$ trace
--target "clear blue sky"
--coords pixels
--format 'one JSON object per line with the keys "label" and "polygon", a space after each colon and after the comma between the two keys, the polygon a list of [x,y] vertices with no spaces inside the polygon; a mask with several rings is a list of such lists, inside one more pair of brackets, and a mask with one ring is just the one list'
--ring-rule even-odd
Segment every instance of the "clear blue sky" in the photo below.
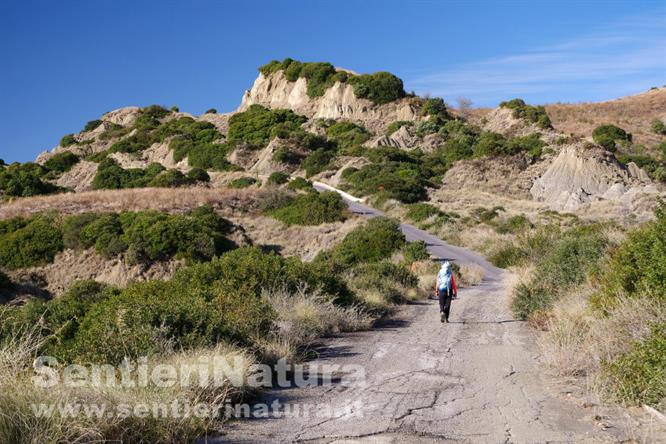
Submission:
{"label": "clear blue sky", "polygon": [[325,61],[360,72],[391,71],[404,79],[406,89],[452,100],[460,96],[470,97],[476,106],[489,106],[507,98],[522,97],[532,103],[602,100],[643,91],[666,83],[666,1],[642,1],[362,1],[134,1],[2,0],[0,7],[0,134],[0,155],[6,162],[31,160],[42,150],[53,148],[63,134],[79,131],[85,123],[107,111],[129,105],[161,104],[197,114],[213,106],[221,112],[233,110],[257,74],[256,68],[269,60],[290,57],[306,61]]}

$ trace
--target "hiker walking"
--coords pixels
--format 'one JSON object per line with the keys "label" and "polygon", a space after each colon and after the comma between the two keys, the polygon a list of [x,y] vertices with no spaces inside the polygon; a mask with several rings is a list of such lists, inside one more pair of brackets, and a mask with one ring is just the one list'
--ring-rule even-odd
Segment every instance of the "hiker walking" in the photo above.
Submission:
{"label": "hiker walking", "polygon": [[436,290],[438,296],[440,308],[441,322],[445,323],[449,323],[449,318],[451,303],[452,299],[457,296],[457,288],[454,279],[451,265],[449,261],[444,261],[437,275]]}

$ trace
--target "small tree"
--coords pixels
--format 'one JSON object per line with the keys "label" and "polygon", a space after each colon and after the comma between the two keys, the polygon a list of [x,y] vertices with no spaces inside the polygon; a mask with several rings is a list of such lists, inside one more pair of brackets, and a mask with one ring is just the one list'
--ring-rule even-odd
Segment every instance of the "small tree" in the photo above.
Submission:
{"label": "small tree", "polygon": [[217,110],[215,108],[211,108],[209,109],[204,113],[207,114],[217,114]]}
{"label": "small tree", "polygon": [[472,100],[468,98],[464,97],[458,97],[456,100],[458,106],[458,110],[461,115],[462,116],[466,118],[469,116],[470,110],[472,106]]}
{"label": "small tree", "polygon": [[592,135],[595,142],[603,147],[607,150],[612,152],[616,151],[616,142],[631,142],[632,138],[632,135],[621,128],[611,124],[606,124],[596,127],[592,134]]}

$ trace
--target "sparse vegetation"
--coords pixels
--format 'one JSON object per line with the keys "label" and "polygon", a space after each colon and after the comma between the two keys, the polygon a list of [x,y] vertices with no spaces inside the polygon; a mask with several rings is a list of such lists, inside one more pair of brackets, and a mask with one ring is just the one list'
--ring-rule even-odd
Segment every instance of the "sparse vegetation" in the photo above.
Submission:
{"label": "sparse vegetation", "polygon": [[662,120],[658,119],[654,119],[651,123],[651,128],[654,133],[660,135],[666,135],[666,125]]}
{"label": "sparse vegetation", "polygon": [[116,189],[145,187],[161,173],[166,169],[161,164],[155,163],[150,164],[144,169],[137,168],[129,169],[123,169],[114,159],[108,158],[100,163],[92,183],[93,189]]}
{"label": "sparse vegetation", "polygon": [[513,110],[513,117],[523,119],[530,123],[536,124],[539,128],[546,129],[552,128],[552,123],[544,107],[542,106],[532,106],[527,104],[521,99],[514,99],[509,101],[501,102],[499,106]]}
{"label": "sparse vegetation", "polygon": [[286,183],[289,182],[289,175],[285,173],[281,172],[274,172],[268,177],[267,182],[270,185],[281,185]]}
{"label": "sparse vegetation", "polygon": [[411,121],[394,121],[388,126],[386,131],[386,135],[389,136],[404,126],[407,127],[412,127],[415,123]]}
{"label": "sparse vegetation", "polygon": [[92,120],[87,122],[83,129],[83,132],[86,132],[94,130],[102,124],[102,120]]}

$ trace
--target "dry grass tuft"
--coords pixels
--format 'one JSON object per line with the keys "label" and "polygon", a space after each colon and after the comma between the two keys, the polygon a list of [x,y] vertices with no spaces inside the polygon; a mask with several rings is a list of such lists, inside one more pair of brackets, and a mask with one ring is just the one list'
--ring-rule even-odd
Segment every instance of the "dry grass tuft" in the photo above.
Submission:
{"label": "dry grass tuft", "polygon": [[260,342],[259,350],[263,358],[270,362],[283,358],[291,362],[299,361],[303,356],[302,351],[307,349],[321,337],[335,333],[361,330],[370,328],[373,321],[372,317],[361,308],[356,306],[346,307],[337,306],[328,298],[317,292],[312,292],[305,287],[293,293],[280,289],[264,292],[264,297],[268,299],[277,314],[277,332],[270,338]]}
{"label": "dry grass tuft", "polygon": [[483,280],[484,275],[484,271],[479,265],[473,264],[464,263],[460,265],[460,286],[465,287],[477,285]]}

